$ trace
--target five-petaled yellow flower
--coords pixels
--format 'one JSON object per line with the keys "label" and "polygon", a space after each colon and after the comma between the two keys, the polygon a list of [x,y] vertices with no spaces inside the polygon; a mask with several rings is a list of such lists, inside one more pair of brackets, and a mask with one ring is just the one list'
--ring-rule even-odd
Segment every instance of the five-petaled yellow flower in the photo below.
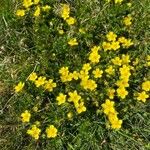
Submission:
{"label": "five-petaled yellow flower", "polygon": [[66,20],[66,21],[68,25],[72,25],[75,24],[76,20],[74,19],[76,18],[70,17],[67,19]]}
{"label": "five-petaled yellow flower", "polygon": [[21,9],[18,9],[16,13],[17,16],[23,17],[25,14],[25,10]]}
{"label": "five-petaled yellow flower", "polygon": [[98,68],[91,73],[93,73],[95,78],[101,78],[103,73],[103,71]]}
{"label": "five-petaled yellow flower", "polygon": [[27,130],[27,134],[28,134],[33,137],[33,138],[37,140],[38,138],[39,140],[39,136],[41,132],[41,128],[40,130],[36,125],[32,125],[32,128]]}
{"label": "five-petaled yellow flower", "polygon": [[142,89],[145,91],[150,91],[150,81],[146,81],[142,83]]}
{"label": "five-petaled yellow flower", "polygon": [[40,76],[35,82],[36,87],[39,87],[45,84],[46,80],[46,77],[44,77]]}
{"label": "five-petaled yellow flower", "polygon": [[58,101],[58,105],[60,105],[66,102],[66,95],[62,94],[64,93],[59,93],[59,94],[56,99]]}
{"label": "five-petaled yellow flower", "polygon": [[15,91],[16,93],[20,92],[23,88],[25,84],[26,83],[20,82],[19,81],[18,85],[15,86]]}
{"label": "five-petaled yellow flower", "polygon": [[37,78],[37,74],[34,72],[32,72],[29,76],[29,80],[34,82]]}
{"label": "five-petaled yellow flower", "polygon": [[47,139],[48,138],[55,138],[57,135],[57,129],[53,126],[55,125],[50,125],[50,126],[46,128]]}
{"label": "five-petaled yellow flower", "polygon": [[31,115],[29,111],[27,110],[25,110],[25,112],[21,114],[22,119],[21,117],[22,122],[29,122],[31,117]]}
{"label": "five-petaled yellow flower", "polygon": [[147,92],[144,91],[140,93],[138,93],[138,95],[137,100],[141,101],[146,102],[146,99],[149,98],[149,95],[145,93]]}
{"label": "five-petaled yellow flower", "polygon": [[117,35],[115,33],[111,32],[109,32],[106,36],[108,41],[116,41]]}
{"label": "five-petaled yellow flower", "polygon": [[78,45],[77,39],[75,38],[71,39],[68,41],[68,43],[70,46],[74,46]]}

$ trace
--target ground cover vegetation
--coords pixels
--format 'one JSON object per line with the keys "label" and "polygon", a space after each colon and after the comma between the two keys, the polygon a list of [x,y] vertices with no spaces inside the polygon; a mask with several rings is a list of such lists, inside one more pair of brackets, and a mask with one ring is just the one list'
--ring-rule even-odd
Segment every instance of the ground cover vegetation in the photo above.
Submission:
{"label": "ground cover vegetation", "polygon": [[150,121],[150,64],[150,8],[150,4],[149,0],[138,0],[134,1],[124,0],[59,0],[23,0],[15,1],[8,0],[6,1],[0,1],[0,76],[0,138],[0,148],[3,150],[51,150],[102,150],[100,149],[109,150],[150,150],[150,129],[149,125]]}

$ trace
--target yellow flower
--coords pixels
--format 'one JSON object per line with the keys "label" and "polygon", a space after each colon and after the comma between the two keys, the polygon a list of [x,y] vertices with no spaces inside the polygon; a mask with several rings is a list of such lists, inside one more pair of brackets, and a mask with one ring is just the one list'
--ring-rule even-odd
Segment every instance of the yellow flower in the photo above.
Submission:
{"label": "yellow flower", "polygon": [[130,71],[130,69],[127,65],[123,65],[119,70],[121,74],[125,73]]}
{"label": "yellow flower", "polygon": [[34,0],[34,3],[35,5],[38,4],[40,0]]}
{"label": "yellow flower", "polygon": [[112,129],[120,129],[122,124],[122,120],[116,119],[118,120],[113,120],[115,121],[111,122],[111,125]]}
{"label": "yellow flower", "polygon": [[114,57],[116,58],[112,59],[113,64],[116,65],[121,66],[122,62],[122,60],[118,57]]}
{"label": "yellow flower", "polygon": [[132,21],[132,18],[129,14],[128,16],[124,18],[123,22],[126,26],[130,26],[132,24],[131,19]]}
{"label": "yellow flower", "polygon": [[78,80],[79,76],[79,73],[76,71],[75,71],[71,74],[74,76],[72,76],[74,80]]}
{"label": "yellow flower", "polygon": [[150,61],[150,55],[147,56],[147,61]]}
{"label": "yellow flower", "polygon": [[62,67],[59,71],[59,73],[62,75],[60,77],[62,82],[64,82],[71,81],[73,78],[73,73],[69,73],[68,67]]}
{"label": "yellow flower", "polygon": [[94,52],[96,51],[92,52],[91,52],[89,56],[89,61],[90,59],[91,63],[98,63],[101,56],[97,53],[99,52]]}
{"label": "yellow flower", "polygon": [[95,53],[99,52],[97,51],[100,50],[100,46],[95,46],[91,48],[91,52]]}
{"label": "yellow flower", "polygon": [[124,98],[128,95],[128,91],[123,87],[119,87],[117,90],[117,92],[118,96],[122,98],[122,99],[126,99]]}
{"label": "yellow flower", "polygon": [[68,43],[70,46],[74,46],[78,45],[77,39],[75,38],[71,39],[68,41]]}
{"label": "yellow flower", "polygon": [[113,99],[114,97],[115,90],[113,89],[109,89],[108,88],[107,93],[109,97],[109,99]]}
{"label": "yellow flower", "polygon": [[147,61],[146,65],[149,66],[150,66],[150,55],[148,55],[146,59]]}
{"label": "yellow flower", "polygon": [[107,42],[103,42],[102,44],[102,48],[103,46],[104,51],[111,50],[111,44]]}
{"label": "yellow flower", "polygon": [[124,43],[121,45],[125,48],[128,48],[134,44],[131,40],[132,39],[126,39]]}
{"label": "yellow flower", "polygon": [[126,56],[124,53],[122,56],[122,65],[127,64],[130,62],[130,57],[127,53]]}
{"label": "yellow flower", "polygon": [[21,117],[22,122],[29,122],[31,117],[31,115],[29,111],[27,110],[25,110],[25,112],[21,114],[22,119]]}
{"label": "yellow flower", "polygon": [[119,42],[122,44],[126,42],[126,38],[124,37],[119,37],[118,39],[118,43]]}
{"label": "yellow flower", "polygon": [[44,77],[40,76],[35,82],[36,87],[39,87],[45,84],[46,80],[46,77]]}
{"label": "yellow flower", "polygon": [[91,73],[93,73],[95,78],[101,78],[103,73],[103,71],[98,68]]}
{"label": "yellow flower", "polygon": [[112,123],[116,120],[118,120],[117,114],[118,114],[116,111],[112,113],[111,111],[108,115],[107,115],[110,122],[111,123]]}
{"label": "yellow flower", "polygon": [[57,135],[57,129],[53,126],[55,125],[48,125],[50,126],[46,128],[47,139],[48,138],[55,138]]}
{"label": "yellow flower", "polygon": [[41,7],[37,6],[35,12],[34,11],[34,16],[37,17],[40,15],[40,8]]}
{"label": "yellow flower", "polygon": [[32,72],[29,76],[29,80],[34,82],[37,78],[37,74],[34,72]]}
{"label": "yellow flower", "polygon": [[109,74],[109,75],[113,75],[115,71],[113,67],[114,66],[109,66],[109,67],[105,69],[105,72]]}
{"label": "yellow flower", "polygon": [[85,63],[87,64],[83,64],[82,70],[86,72],[88,72],[91,68],[91,67],[90,63]]}
{"label": "yellow flower", "polygon": [[146,102],[146,99],[149,98],[149,95],[145,93],[147,92],[144,91],[140,93],[138,93],[138,95],[137,100],[141,101]]}
{"label": "yellow flower", "polygon": [[76,20],[75,18],[71,17],[70,17],[66,19],[66,21],[68,25],[72,25],[75,24]]}
{"label": "yellow flower", "polygon": [[145,91],[150,91],[150,81],[146,81],[142,83],[142,89]]}
{"label": "yellow flower", "polygon": [[62,67],[59,71],[60,74],[63,75],[68,75],[69,71],[68,67]]}
{"label": "yellow flower", "polygon": [[15,86],[15,91],[16,93],[20,92],[23,88],[25,84],[21,82],[19,82],[18,85]]}
{"label": "yellow flower", "polygon": [[83,70],[81,70],[79,76],[80,79],[83,80],[87,80],[89,77],[88,72]]}
{"label": "yellow flower", "polygon": [[149,67],[150,65],[150,60],[149,63],[148,61],[146,65]]}
{"label": "yellow flower", "polygon": [[68,100],[70,102],[78,103],[78,102],[81,98],[80,94],[79,96],[76,90],[73,92],[69,92],[68,95],[70,96]]}
{"label": "yellow flower", "polygon": [[29,8],[32,4],[33,6],[33,4],[32,0],[23,0],[23,5],[25,8]]}
{"label": "yellow flower", "polygon": [[92,91],[96,89],[97,87],[97,85],[95,81],[90,79],[91,80],[85,79],[83,79],[80,84],[86,91],[88,89]]}
{"label": "yellow flower", "polygon": [[66,95],[62,94],[64,93],[59,93],[59,97],[58,95],[56,99],[58,101],[58,105],[60,105],[66,102]]}
{"label": "yellow flower", "polygon": [[60,77],[62,82],[64,82],[71,81],[73,78],[73,74],[71,73],[67,73],[69,74],[61,75]]}
{"label": "yellow flower", "polygon": [[18,9],[16,13],[17,16],[23,17],[25,14],[25,10],[21,9]]}
{"label": "yellow flower", "polygon": [[114,104],[114,102],[109,100],[108,98],[105,102],[106,103],[104,103],[101,105],[104,110],[104,112],[107,116],[109,113],[115,113]]}
{"label": "yellow flower", "polygon": [[119,3],[120,4],[121,4],[123,0],[115,0],[115,4]]}
{"label": "yellow flower", "polygon": [[48,11],[52,8],[48,5],[46,5],[42,7],[42,10],[44,11]]}
{"label": "yellow flower", "polygon": [[58,30],[58,32],[61,36],[62,35],[64,34],[64,30],[60,29],[62,30]]}
{"label": "yellow flower", "polygon": [[115,41],[111,43],[111,48],[114,50],[118,50],[120,47],[120,43],[117,41]]}
{"label": "yellow flower", "polygon": [[39,136],[41,131],[36,125],[32,125],[32,128],[27,130],[27,134],[28,134],[37,140],[38,138],[39,140]]}
{"label": "yellow flower", "polygon": [[129,87],[128,80],[127,78],[127,80],[123,79],[122,80],[118,80],[116,83],[117,86],[120,87]]}
{"label": "yellow flower", "polygon": [[91,90],[91,91],[96,89],[97,88],[97,84],[96,83],[94,80],[88,80],[87,85],[88,83],[88,89]]}
{"label": "yellow flower", "polygon": [[54,90],[52,89],[56,87],[56,83],[53,82],[53,79],[49,79],[49,80],[45,82],[44,88],[50,92]]}
{"label": "yellow flower", "polygon": [[69,73],[68,76],[68,81],[72,81],[73,77],[73,73]]}
{"label": "yellow flower", "polygon": [[109,32],[106,36],[108,41],[116,41],[117,35],[115,33],[111,32]]}
{"label": "yellow flower", "polygon": [[77,108],[76,109],[78,114],[79,114],[86,111],[86,107],[84,106],[84,102],[81,102]]}
{"label": "yellow flower", "polygon": [[130,68],[126,65],[124,65],[119,69],[121,76],[120,78],[123,79],[128,79],[130,77],[131,73],[130,72]]}
{"label": "yellow flower", "polygon": [[69,19],[70,9],[69,5],[65,4],[63,4],[61,10],[61,16],[65,21],[68,17]]}

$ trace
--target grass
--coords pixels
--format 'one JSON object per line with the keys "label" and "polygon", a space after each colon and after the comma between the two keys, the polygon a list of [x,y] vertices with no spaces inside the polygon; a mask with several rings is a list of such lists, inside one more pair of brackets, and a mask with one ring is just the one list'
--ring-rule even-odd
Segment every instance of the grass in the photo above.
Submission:
{"label": "grass", "polygon": [[[75,119],[69,122],[62,119],[66,110],[69,110],[65,106],[58,110],[56,106],[52,101],[56,94],[48,94],[44,95],[40,90],[34,90],[32,84],[31,86],[27,91],[19,95],[15,94],[13,88],[19,81],[25,81],[30,73],[35,71],[50,78],[55,76],[59,81],[58,70],[59,68],[65,65],[78,69],[86,60],[86,49],[93,44],[99,44],[99,41],[103,40],[105,34],[111,30],[120,34],[124,33],[126,35],[128,34],[135,42],[135,47],[129,50],[133,58],[140,57],[144,59],[146,55],[150,54],[150,34],[149,30],[150,24],[150,9],[149,0],[138,0],[133,2],[133,6],[131,9],[127,9],[124,5],[119,7],[107,4],[99,0],[90,0],[80,1],[82,0],[66,1],[72,5],[73,10],[72,14],[76,14],[78,21],[78,27],[86,27],[89,33],[84,36],[78,35],[74,27],[70,28],[69,36],[76,35],[81,41],[81,45],[76,49],[68,48],[66,43],[67,37],[65,35],[63,39],[60,35],[57,35],[57,29],[60,24],[60,19],[47,16],[48,20],[44,23],[45,20],[37,20],[35,25],[33,18],[19,19],[14,15],[16,10],[20,5],[19,1],[11,0],[0,1],[0,84],[0,150],[61,150],[65,149],[72,150],[140,150],[150,150],[150,126],[150,102],[142,103],[134,102],[131,104],[132,99],[130,98],[128,102],[122,102],[123,108],[118,105],[118,108],[122,114],[121,118],[123,118],[123,127],[117,131],[106,128],[105,123],[107,119],[104,115],[93,115],[93,107],[89,112],[75,117]],[[44,134],[40,140],[36,141],[28,136],[26,133],[26,125],[23,125],[20,120],[20,114],[26,109],[31,109],[36,105],[43,106],[44,110],[41,109],[45,122],[53,122],[59,127],[59,131],[61,131],[56,139],[47,139]],[[132,13],[134,22],[129,33],[120,24],[122,17],[129,13]],[[144,73],[138,73],[138,80],[141,80],[144,76],[145,69],[141,71]],[[49,3],[54,3],[56,14],[59,2],[54,0]],[[35,115],[35,119],[41,119],[42,116]],[[148,69],[147,77],[149,77],[150,73]],[[67,88],[74,88],[69,85]],[[60,91],[64,91],[62,86]],[[50,108],[51,112],[46,111]],[[46,25],[50,22],[50,26]],[[39,31],[35,32],[36,28]]]}

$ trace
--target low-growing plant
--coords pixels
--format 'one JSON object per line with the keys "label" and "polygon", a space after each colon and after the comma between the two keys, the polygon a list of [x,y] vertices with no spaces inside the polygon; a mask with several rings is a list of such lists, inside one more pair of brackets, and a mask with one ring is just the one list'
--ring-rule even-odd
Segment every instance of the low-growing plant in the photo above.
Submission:
{"label": "low-growing plant", "polygon": [[[26,48],[33,58],[34,63],[20,73],[19,82],[14,85],[14,95],[17,101],[16,105],[19,105],[21,112],[19,116],[19,122],[22,122],[22,128],[21,132],[27,136],[27,139],[32,139],[41,143],[45,143],[45,141],[50,140],[58,145],[57,150],[61,144],[62,149],[74,149],[71,144],[67,144],[68,142],[73,143],[73,139],[80,130],[84,132],[84,128],[89,128],[93,126],[92,132],[95,137],[99,135],[102,127],[104,131],[119,131],[122,127],[123,131],[129,128],[126,124],[126,120],[131,119],[126,113],[135,108],[137,104],[147,103],[149,101],[150,87],[150,74],[149,70],[150,64],[150,52],[146,50],[143,54],[140,50],[141,42],[138,34],[134,35],[137,22],[135,9],[136,5],[130,1],[122,0],[104,0],[100,1],[96,0],[91,1],[87,0],[83,1],[79,0],[75,1],[70,1],[29,0],[23,0],[18,5],[17,10],[15,10],[15,18],[20,26],[19,30],[23,30],[28,33],[23,33],[23,37],[20,41],[21,46]],[[88,136],[85,132],[81,138]],[[76,142],[80,145],[81,141]],[[75,149],[82,148],[77,146]]]}

